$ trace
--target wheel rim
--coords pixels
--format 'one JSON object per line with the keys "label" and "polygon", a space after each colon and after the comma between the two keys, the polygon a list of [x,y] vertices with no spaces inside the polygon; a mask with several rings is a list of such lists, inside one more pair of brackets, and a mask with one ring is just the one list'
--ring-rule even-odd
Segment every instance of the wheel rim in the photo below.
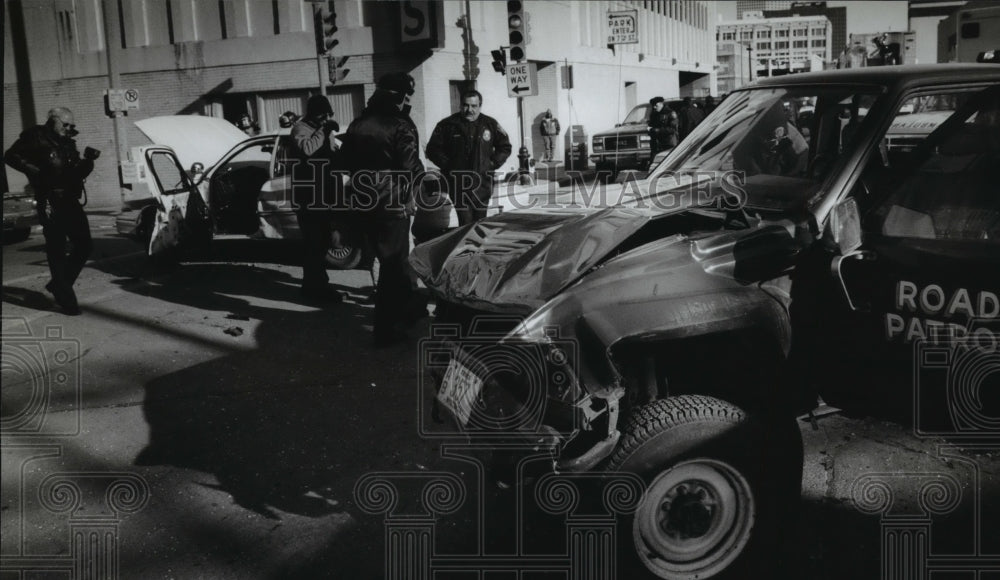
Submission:
{"label": "wheel rim", "polygon": [[637,510],[633,524],[633,538],[638,556],[649,569],[662,578],[706,578],[722,571],[742,552],[750,538],[755,516],[755,507],[750,485],[740,472],[726,463],[718,460],[702,458],[680,463],[658,475],[649,485]]}
{"label": "wheel rim", "polygon": [[330,248],[328,251],[328,256],[333,259],[338,260],[344,260],[351,256],[353,249],[349,246],[344,246],[337,248]]}

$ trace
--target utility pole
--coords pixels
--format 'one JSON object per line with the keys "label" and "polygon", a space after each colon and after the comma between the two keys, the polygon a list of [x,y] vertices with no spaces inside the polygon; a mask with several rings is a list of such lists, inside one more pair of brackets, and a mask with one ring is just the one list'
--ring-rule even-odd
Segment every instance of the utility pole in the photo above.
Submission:
{"label": "utility pole", "polygon": [[[119,88],[121,84],[118,42],[120,42],[121,33],[117,11],[118,3],[112,0],[103,0],[102,4],[105,36],[105,48],[107,59],[109,89]],[[120,195],[123,203],[125,195],[123,184],[122,166],[124,161],[128,159],[128,146],[126,129],[122,116],[124,115],[123,111],[111,111],[114,126],[116,149],[116,166],[118,171]]]}

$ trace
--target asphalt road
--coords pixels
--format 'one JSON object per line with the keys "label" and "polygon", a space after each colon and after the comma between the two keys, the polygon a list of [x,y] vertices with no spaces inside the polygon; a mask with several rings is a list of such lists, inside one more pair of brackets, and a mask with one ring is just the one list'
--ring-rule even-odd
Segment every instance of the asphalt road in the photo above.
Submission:
{"label": "asphalt road", "polygon": [[[506,560],[546,551],[556,563],[564,561],[566,520],[525,509],[520,523],[510,525],[518,510],[496,511],[479,488],[476,465],[446,456],[441,442],[426,435],[434,430],[419,368],[420,340],[388,349],[370,348],[370,280],[364,272],[330,273],[347,298],[340,306],[320,310],[300,301],[293,247],[288,243],[232,239],[215,242],[212,255],[168,269],[151,265],[132,242],[115,236],[110,215],[93,215],[96,252],[77,285],[83,315],[72,318],[59,314],[42,288],[47,280],[41,236],[3,248],[3,448],[0,544],[4,574],[17,569],[67,569],[86,558],[76,538],[87,538],[117,560],[119,578],[377,578],[387,570],[386,538],[401,530],[434,530],[426,545],[434,559],[463,553],[475,568],[477,550],[491,551],[491,531],[506,522],[522,542]],[[919,438],[900,425],[871,418],[834,414],[800,424],[806,447],[802,513],[788,550],[795,555],[788,578],[883,578],[883,541],[905,527],[929,531],[924,564],[935,569],[996,569],[1000,564],[1000,450],[989,446],[959,449],[946,440]]]}

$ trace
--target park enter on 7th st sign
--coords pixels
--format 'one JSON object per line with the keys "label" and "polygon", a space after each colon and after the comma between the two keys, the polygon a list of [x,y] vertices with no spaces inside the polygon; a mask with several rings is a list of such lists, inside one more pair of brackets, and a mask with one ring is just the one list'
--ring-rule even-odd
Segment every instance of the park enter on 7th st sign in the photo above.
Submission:
{"label": "park enter on 7th st sign", "polygon": [[633,44],[639,42],[638,35],[638,10],[623,10],[621,11],[608,11],[607,15],[608,19],[608,35],[607,44],[611,45],[624,44]]}
{"label": "park enter on 7th st sign", "polygon": [[527,62],[509,64],[506,69],[506,73],[508,96],[512,97],[531,96],[535,96],[538,94],[537,71],[537,67],[535,63]]}

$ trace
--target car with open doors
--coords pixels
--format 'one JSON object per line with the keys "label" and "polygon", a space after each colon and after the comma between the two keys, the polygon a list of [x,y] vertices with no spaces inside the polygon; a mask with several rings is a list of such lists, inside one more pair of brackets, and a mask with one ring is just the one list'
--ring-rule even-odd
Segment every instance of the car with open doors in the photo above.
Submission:
{"label": "car with open doors", "polygon": [[[215,236],[236,235],[267,239],[295,239],[301,236],[291,199],[290,148],[290,129],[285,129],[250,137],[223,119],[189,115],[157,117],[136,121],[136,125],[154,144],[132,148],[131,155],[132,170],[122,209],[115,221],[118,232],[138,239],[147,245],[149,255],[155,255],[186,247],[196,250]],[[346,269],[369,266],[372,258],[349,221],[334,215],[335,222],[327,255],[328,267]]]}
{"label": "car with open doors", "polygon": [[[803,454],[796,417],[813,410],[818,397],[851,413],[886,412],[927,432],[960,437],[999,424],[997,327],[1000,308],[1000,68],[988,65],[930,65],[819,72],[766,79],[734,92],[642,181],[615,186],[603,197],[578,189],[559,192],[565,207],[504,212],[416,247],[409,261],[437,301],[430,356],[422,356],[436,388],[435,403],[465,437],[500,437],[491,454],[498,478],[528,486],[532,470],[510,455],[535,456],[539,472],[627,474],[641,478],[645,490],[633,509],[619,517],[619,558],[635,572],[662,579],[794,577],[794,570],[780,570],[782,539],[796,534],[790,515],[800,497]],[[789,103],[811,108],[808,116],[788,116]],[[512,477],[502,466],[521,465]]]}

